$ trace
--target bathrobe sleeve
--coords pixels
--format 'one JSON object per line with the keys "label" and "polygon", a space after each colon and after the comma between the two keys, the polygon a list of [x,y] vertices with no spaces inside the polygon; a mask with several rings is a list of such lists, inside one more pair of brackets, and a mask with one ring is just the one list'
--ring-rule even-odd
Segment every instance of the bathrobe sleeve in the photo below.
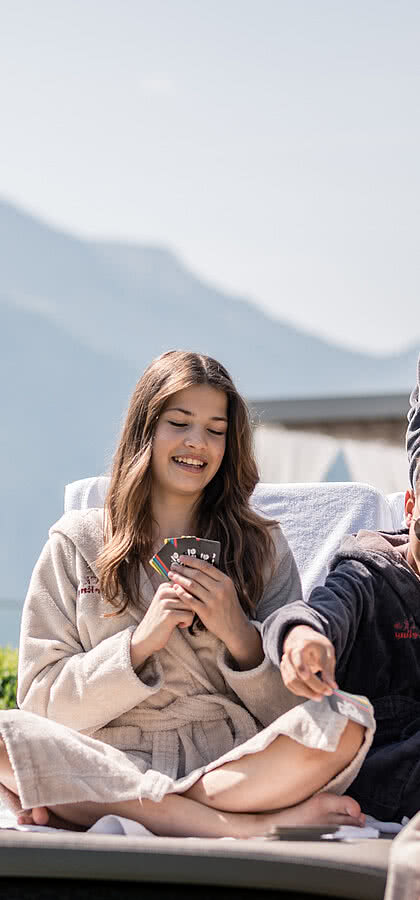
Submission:
{"label": "bathrobe sleeve", "polygon": [[[265,727],[285,712],[302,702],[302,698],[298,698],[286,689],[279,669],[265,656],[260,665],[250,670],[240,670],[224,645],[219,657],[219,666],[225,680],[248,709]],[[265,629],[263,623],[267,623],[269,632],[271,621],[275,629],[275,612],[285,605],[302,599],[301,581],[291,549],[281,529],[277,527],[271,532],[276,549],[275,572],[267,578],[266,587],[255,611],[254,625],[260,633]]]}
{"label": "bathrobe sleeve", "polygon": [[138,674],[133,669],[130,656],[130,640],[136,625],[130,626],[107,637],[87,652],[82,645],[76,622],[77,583],[74,544],[61,534],[53,533],[47,543],[33,572],[22,616],[19,657],[17,701],[20,708],[52,719],[79,731],[94,731],[140,703],[161,688],[163,676],[159,661],[154,656],[149,659]]}

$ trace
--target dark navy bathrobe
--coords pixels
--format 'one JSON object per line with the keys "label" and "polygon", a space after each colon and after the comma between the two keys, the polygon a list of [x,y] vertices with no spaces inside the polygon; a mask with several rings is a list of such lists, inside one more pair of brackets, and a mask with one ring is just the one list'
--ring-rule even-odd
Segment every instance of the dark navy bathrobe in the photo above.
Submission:
{"label": "dark navy bathrobe", "polygon": [[333,560],[325,586],[315,588],[308,602],[301,601],[289,604],[274,613],[276,628],[269,618],[263,626],[264,651],[275,664],[280,665],[285,634],[293,624],[307,624],[328,637],[334,645],[336,654],[336,679],[340,688],[350,692],[366,695],[374,705],[377,727],[373,744],[360,773],[347,792],[360,802],[363,811],[383,820],[400,821],[403,816],[413,816],[420,808],[420,579],[409,565],[399,548],[408,543],[408,531],[391,534],[366,531],[346,538]]}

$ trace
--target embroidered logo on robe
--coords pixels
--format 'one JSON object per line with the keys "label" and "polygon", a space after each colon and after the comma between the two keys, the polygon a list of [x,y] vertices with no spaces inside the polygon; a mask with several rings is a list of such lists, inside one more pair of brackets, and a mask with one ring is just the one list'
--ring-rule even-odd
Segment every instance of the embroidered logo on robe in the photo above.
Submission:
{"label": "embroidered logo on robe", "polygon": [[420,637],[420,632],[419,632],[412,616],[408,618],[404,619],[404,622],[398,622],[394,623],[394,631],[396,639],[416,639]]}
{"label": "embroidered logo on robe", "polygon": [[92,575],[90,576],[86,576],[83,581],[79,582],[78,589],[78,596],[89,594],[96,594],[100,595],[99,581],[98,577]]}

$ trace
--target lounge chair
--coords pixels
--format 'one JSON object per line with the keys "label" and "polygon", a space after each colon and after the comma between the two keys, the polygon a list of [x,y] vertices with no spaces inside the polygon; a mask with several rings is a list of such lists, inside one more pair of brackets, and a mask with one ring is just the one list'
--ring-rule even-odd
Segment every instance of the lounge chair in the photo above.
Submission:
{"label": "lounge chair", "polygon": [[[188,900],[199,895],[205,900],[217,892],[221,899],[243,897],[244,889],[258,893],[259,898],[273,891],[283,900],[320,900],[324,898],[346,898],[350,900],[383,900],[391,840],[383,837],[371,840],[357,839],[351,843],[328,841],[285,841],[142,837],[62,831],[28,832],[4,830],[0,832],[0,891],[7,900],[48,900],[52,898],[86,900],[94,892],[106,900],[136,897],[151,898],[182,897]],[[334,484],[258,485],[252,500],[258,509],[279,519],[294,551],[303,582],[305,596],[325,578],[328,562],[345,534],[363,528],[394,530],[402,525],[403,495],[384,496],[367,484]],[[103,477],[82,480],[66,487],[65,509],[102,505],[108,482]]]}

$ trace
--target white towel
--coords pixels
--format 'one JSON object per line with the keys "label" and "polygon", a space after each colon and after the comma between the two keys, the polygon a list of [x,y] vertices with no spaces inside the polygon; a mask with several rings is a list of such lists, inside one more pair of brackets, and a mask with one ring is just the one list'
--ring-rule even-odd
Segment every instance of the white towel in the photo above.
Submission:
{"label": "white towel", "polygon": [[[302,580],[304,595],[306,599],[315,586],[324,583],[327,574],[329,562],[346,534],[357,533],[360,529],[392,531],[402,526],[403,494],[392,494],[389,500],[372,486],[356,482],[340,483],[258,484],[252,498],[253,506],[264,514],[279,520],[293,551]],[[65,511],[103,505],[110,480],[106,475],[78,480],[67,486],[65,492]]]}
{"label": "white towel", "polygon": [[355,482],[339,483],[293,484],[258,484],[253,496],[253,506],[267,515],[278,519],[290,544],[302,579],[303,591],[305,600],[316,585],[324,584],[330,561],[346,534],[357,533],[360,529],[392,531],[394,526],[391,509],[385,496],[370,485]]}

